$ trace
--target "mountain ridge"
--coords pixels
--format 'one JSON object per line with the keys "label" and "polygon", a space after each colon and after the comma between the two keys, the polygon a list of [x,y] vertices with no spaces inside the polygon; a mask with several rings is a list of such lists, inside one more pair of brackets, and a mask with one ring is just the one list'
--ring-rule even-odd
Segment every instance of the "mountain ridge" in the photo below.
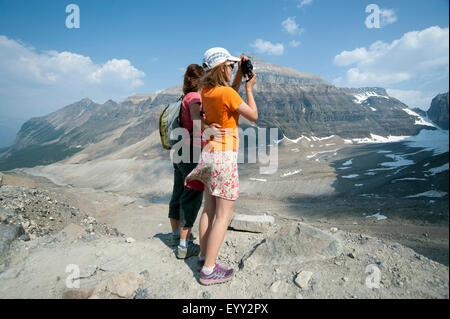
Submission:
{"label": "mountain ridge", "polygon": [[[408,107],[397,99],[389,96],[384,88],[375,87],[357,88],[341,88],[331,85],[318,76],[263,61],[255,56],[251,56],[258,76],[254,91],[254,95],[259,110],[259,118],[255,125],[262,127],[279,127],[279,137],[285,136],[292,139],[305,135],[321,137],[335,135],[345,138],[358,138],[369,137],[373,134],[384,136],[415,135],[422,129],[430,126],[418,124],[417,116],[405,111]],[[75,102],[45,116],[31,119],[23,124],[12,146],[0,155],[0,170],[32,165],[44,165],[61,160],[112,136],[121,127],[120,135],[110,140],[109,151],[112,152],[140,141],[158,129],[158,121],[161,110],[166,105],[176,100],[182,94],[182,85],[177,85],[155,93],[133,95],[119,103],[109,100],[102,104],[97,103],[88,98]],[[241,85],[240,95],[245,99],[244,85]]]}
{"label": "mountain ridge", "polygon": [[449,130],[449,92],[440,94],[433,98],[431,105],[427,113],[428,117],[435,123],[440,127],[445,130]]}

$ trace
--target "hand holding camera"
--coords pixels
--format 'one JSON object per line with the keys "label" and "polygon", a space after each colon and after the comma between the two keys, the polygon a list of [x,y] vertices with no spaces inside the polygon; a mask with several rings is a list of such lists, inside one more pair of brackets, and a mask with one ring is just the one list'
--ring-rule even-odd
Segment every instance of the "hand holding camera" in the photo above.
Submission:
{"label": "hand holding camera", "polygon": [[250,59],[244,56],[243,56],[240,62],[240,66],[242,71],[243,76],[246,78],[247,82],[251,80],[254,74],[253,71],[253,66]]}
{"label": "hand holding camera", "polygon": [[246,89],[248,89],[252,90],[256,82],[256,75],[253,71],[253,65],[248,57],[244,56],[241,56],[241,61],[239,61],[239,69],[246,80]]}

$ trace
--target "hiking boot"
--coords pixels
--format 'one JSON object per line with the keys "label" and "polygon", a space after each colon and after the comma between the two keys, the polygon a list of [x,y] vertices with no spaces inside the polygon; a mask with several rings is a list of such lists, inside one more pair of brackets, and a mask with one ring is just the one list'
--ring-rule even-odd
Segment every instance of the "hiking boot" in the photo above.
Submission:
{"label": "hiking boot", "polygon": [[182,246],[178,246],[177,248],[176,257],[179,259],[185,259],[194,256],[198,256],[198,255],[200,252],[200,246],[196,244],[192,243],[189,243],[187,248],[182,248]]}
{"label": "hiking boot", "polygon": [[205,274],[203,271],[204,270],[200,271],[200,283],[204,285],[209,285],[223,283],[231,280],[234,274],[234,270],[233,269],[229,269],[218,264],[216,264],[213,271],[210,275]]}

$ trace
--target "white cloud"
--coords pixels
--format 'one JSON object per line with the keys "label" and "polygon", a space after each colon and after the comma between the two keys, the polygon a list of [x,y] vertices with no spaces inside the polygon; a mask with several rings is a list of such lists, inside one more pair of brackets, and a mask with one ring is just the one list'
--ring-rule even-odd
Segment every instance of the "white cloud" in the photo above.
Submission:
{"label": "white cloud", "polygon": [[299,4],[297,6],[298,8],[302,8],[303,6],[312,4],[313,0],[301,0]]}
{"label": "white cloud", "polygon": [[272,55],[276,55],[278,56],[283,54],[284,50],[284,46],[280,43],[274,44],[269,41],[265,41],[262,39],[257,39],[254,43],[250,44],[250,46],[256,49],[257,53]]}
{"label": "white cloud", "polygon": [[293,40],[289,42],[289,46],[293,48],[295,48],[299,46],[300,46],[301,42],[299,41]]}
{"label": "white cloud", "polygon": [[288,17],[286,20],[282,21],[281,25],[285,31],[292,35],[299,35],[303,33],[304,31],[304,29],[299,27],[295,20],[296,17]]}
{"label": "white cloud", "polygon": [[409,80],[411,79],[411,75],[406,72],[379,73],[369,72],[362,72],[357,68],[350,68],[346,74],[348,83],[352,86],[366,86],[379,85],[384,86]]}
{"label": "white cloud", "polygon": [[102,64],[96,64],[89,57],[67,51],[59,52],[54,50],[41,52],[19,41],[13,40],[0,34],[0,86],[0,114],[7,113],[6,106],[22,108],[25,113],[37,114],[43,113],[31,108],[42,107],[52,110],[56,107],[61,107],[84,97],[88,97],[98,101],[104,101],[110,98],[117,98],[133,92],[138,87],[143,85],[144,73],[133,66],[129,60],[123,59],[112,59]]}
{"label": "white cloud", "polygon": [[89,73],[89,77],[94,83],[99,84],[104,84],[110,82],[121,82],[128,83],[133,88],[138,87],[144,85],[141,79],[145,74],[137,69],[131,65],[130,61],[125,59],[120,60],[116,59],[112,59],[106,63],[100,68],[90,74]]}
{"label": "white cloud", "polygon": [[380,27],[383,27],[387,25],[395,23],[398,19],[394,10],[390,9],[380,9]]}
{"label": "white cloud", "polygon": [[349,86],[387,86],[397,83],[404,83],[411,80],[420,81],[431,81],[439,79],[442,81],[448,78],[449,52],[449,28],[441,28],[437,25],[420,31],[414,31],[404,34],[401,38],[390,43],[378,41],[369,46],[369,48],[363,47],[355,49],[351,51],[344,51],[334,57],[334,61],[335,65],[349,68],[346,72],[345,76],[335,79],[335,84]]}

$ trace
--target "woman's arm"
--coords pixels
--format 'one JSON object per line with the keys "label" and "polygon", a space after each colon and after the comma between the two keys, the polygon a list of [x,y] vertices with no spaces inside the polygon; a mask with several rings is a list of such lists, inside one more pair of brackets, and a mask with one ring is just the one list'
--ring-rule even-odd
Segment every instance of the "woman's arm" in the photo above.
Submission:
{"label": "woman's arm", "polygon": [[243,102],[237,109],[236,111],[250,121],[255,122],[258,118],[258,112],[256,104],[253,96],[252,89],[256,82],[256,74],[253,73],[253,76],[251,80],[246,83],[246,89],[247,103]]}

